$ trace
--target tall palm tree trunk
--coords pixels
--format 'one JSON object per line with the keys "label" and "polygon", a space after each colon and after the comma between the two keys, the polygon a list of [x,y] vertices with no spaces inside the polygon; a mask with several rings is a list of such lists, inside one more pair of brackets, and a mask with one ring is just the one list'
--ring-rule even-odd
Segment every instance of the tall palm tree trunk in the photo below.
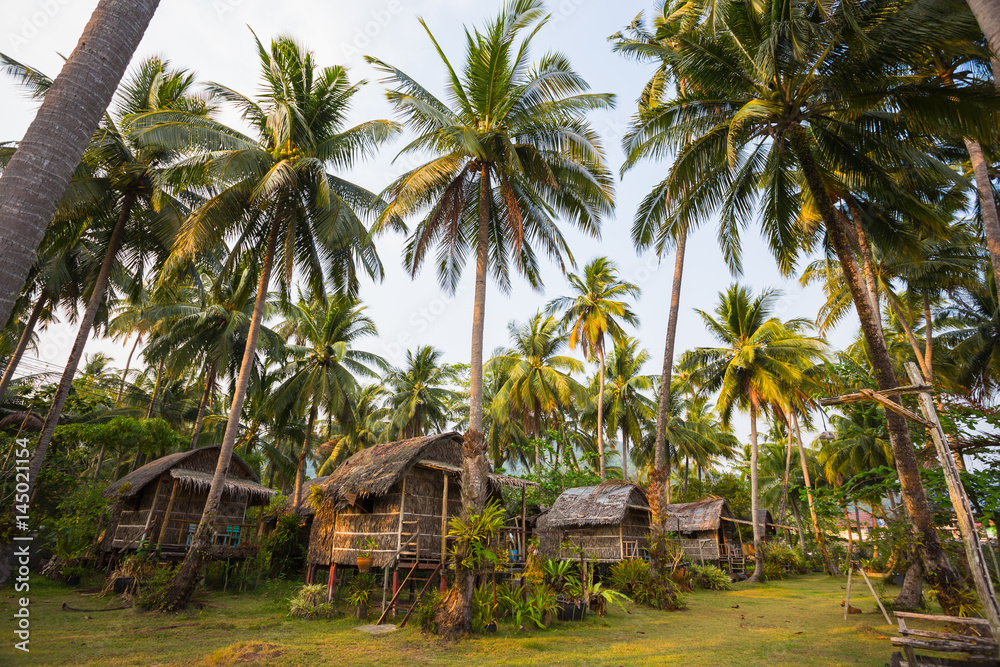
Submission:
{"label": "tall palm tree trunk", "polygon": [[112,268],[123,239],[125,227],[137,195],[131,189],[126,191],[122,199],[120,212],[108,243],[107,250],[82,319],[72,348],[51,406],[44,423],[29,465],[29,492],[36,484],[50,443],[72,386],[72,382],[81,359],[100,305],[106,294]]}
{"label": "tall palm tree trunk", "polygon": [[29,344],[39,317],[49,297],[44,289],[30,313],[16,347],[10,359],[0,382],[0,399],[1,401],[11,383],[14,374]]}
{"label": "tall palm tree trunk", "polygon": [[310,409],[307,424],[307,428],[304,437],[302,448],[299,455],[293,497],[293,507],[298,508],[302,500],[301,496],[307,456],[309,451],[310,442],[314,424],[317,414],[317,409],[315,401]]}
{"label": "tall palm tree trunk", "polygon": [[758,454],[757,414],[758,410],[756,396],[751,396],[750,423],[751,455],[750,467],[752,520],[755,567],[749,581],[760,583],[764,581],[763,564],[763,552],[761,548],[762,532],[759,519]]}
{"label": "tall palm tree trunk", "polygon": [[902,309],[890,295],[888,300],[902,327],[926,382],[931,382],[931,372],[927,365],[924,353],[921,349],[918,341],[913,333],[912,328],[905,314]]}
{"label": "tall palm tree trunk", "polygon": [[600,367],[599,376],[599,387],[597,413],[597,434],[600,474],[602,480],[606,479],[606,460],[604,448],[603,433],[603,410],[604,396],[605,374],[605,360],[603,334],[598,341],[597,347]]}
{"label": "tall palm tree trunk", "polygon": [[157,371],[155,378],[152,394],[145,417],[147,419],[151,419],[153,416],[156,403],[158,397],[163,375],[165,363],[165,359],[161,359],[158,364]]}
{"label": "tall palm tree trunk", "polygon": [[824,535],[820,529],[813,496],[810,478],[800,427],[796,415],[793,411],[792,422],[794,427],[803,477],[803,481],[806,491],[807,500],[813,532],[825,566],[830,574],[838,577],[841,573],[832,560],[826,547]]}
{"label": "tall palm tree trunk", "polygon": [[794,499],[790,503],[790,508],[797,528],[797,532],[800,549],[804,555],[807,551],[805,542],[803,526],[800,511]]}
{"label": "tall palm tree trunk", "polygon": [[16,297],[23,287],[38,247],[93,133],[111,101],[130,60],[158,5],[159,0],[100,0],[79,41],[46,95],[35,117],[0,179],[0,245],[4,250],[0,255],[0,323],[8,320]]}
{"label": "tall palm tree trunk", "polygon": [[[804,129],[799,127],[792,134],[792,149],[798,159],[807,183],[824,221],[828,237],[837,254],[855,305],[870,356],[878,389],[891,389],[898,385],[885,342],[876,325],[877,314],[872,311],[847,235],[836,215],[822,176],[813,156],[808,137]],[[962,584],[942,547],[920,478],[919,469],[906,420],[894,412],[886,410],[885,415],[905,507],[918,537],[920,552],[930,582],[938,587],[941,602],[947,613],[957,611],[957,596]]]}
{"label": "tall palm tree trunk", "polygon": [[966,0],[976,18],[993,54],[992,61],[996,88],[1000,91],[1000,0]]}
{"label": "tall palm tree trunk", "polygon": [[667,466],[666,426],[669,416],[670,388],[672,380],[672,367],[675,345],[687,236],[686,230],[682,229],[678,235],[671,295],[659,396],[655,445],[654,450],[654,465],[657,470]]}
{"label": "tall palm tree trunk", "polygon": [[623,426],[622,431],[622,451],[623,473],[623,480],[628,482],[628,437],[626,429]]}
{"label": "tall palm tree trunk", "polygon": [[170,610],[182,608],[190,598],[199,578],[204,555],[210,545],[215,520],[224,488],[224,483],[238,435],[241,414],[254,364],[262,318],[266,306],[267,292],[273,267],[280,226],[280,214],[276,211],[265,250],[252,317],[248,331],[244,353],[231,404],[227,425],[212,482],[202,516],[187,554],[168,590],[163,609]]}
{"label": "tall palm tree trunk", "polygon": [[783,478],[782,483],[782,489],[778,513],[778,524],[784,524],[785,516],[788,503],[788,490],[790,475],[793,440],[793,435],[790,418],[786,420],[787,433],[786,458]]}
{"label": "tall palm tree trunk", "polygon": [[[1000,285],[1000,221],[989,175],[988,166],[982,147],[978,141],[966,138],[965,143],[973,170],[983,222],[984,231],[986,238],[987,246],[997,285]],[[994,16],[993,20],[1000,21],[1000,17]]]}
{"label": "tall palm tree trunk", "polygon": [[190,447],[191,451],[196,448],[199,439],[203,424],[204,417],[211,394],[214,388],[216,373],[216,364],[212,363],[209,368],[202,397],[199,406],[194,426]]}
{"label": "tall palm tree trunk", "polygon": [[[480,165],[480,192],[475,291],[472,333],[470,380],[470,426],[464,440],[461,477],[462,518],[467,519],[482,508],[486,500],[486,482],[489,471],[486,459],[483,432],[483,358],[486,287],[489,253],[489,231],[491,190],[489,164]],[[440,634],[453,638],[466,635],[471,629],[473,596],[475,589],[476,572],[456,565],[454,583],[447,593],[435,617]]]}
{"label": "tall palm tree trunk", "polygon": [[141,334],[138,334],[127,358],[125,369],[123,370],[120,382],[119,389],[116,399],[116,404],[120,407],[124,391],[124,388],[128,372],[130,369],[131,361],[138,346],[141,341]]}

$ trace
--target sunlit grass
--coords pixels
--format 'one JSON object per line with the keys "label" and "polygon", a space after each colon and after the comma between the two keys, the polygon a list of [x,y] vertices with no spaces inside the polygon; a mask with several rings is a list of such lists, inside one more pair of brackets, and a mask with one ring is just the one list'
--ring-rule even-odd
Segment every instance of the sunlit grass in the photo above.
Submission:
{"label": "sunlit grass", "polygon": [[[699,592],[688,596],[686,610],[669,614],[631,605],[629,615],[614,608],[607,617],[557,625],[547,630],[516,631],[503,623],[497,635],[450,644],[421,634],[415,626],[377,638],[353,629],[359,622],[350,617],[313,621],[288,618],[286,601],[298,584],[270,584],[250,594],[198,593],[197,599],[214,605],[175,614],[145,613],[133,610],[72,612],[60,610],[63,602],[74,608],[92,610],[119,606],[118,601],[80,594],[57,584],[34,580],[31,597],[32,635],[30,665],[218,665],[235,664],[300,665],[333,664],[342,667],[358,665],[546,665],[616,666],[621,665],[881,665],[889,660],[891,632],[870,596],[856,593],[851,602],[865,613],[842,620],[843,579],[811,575],[759,586],[743,585],[729,592]],[[0,664],[25,664],[22,654],[15,657],[9,641],[0,648]],[[15,606],[12,593],[0,603],[0,613],[9,618]]]}

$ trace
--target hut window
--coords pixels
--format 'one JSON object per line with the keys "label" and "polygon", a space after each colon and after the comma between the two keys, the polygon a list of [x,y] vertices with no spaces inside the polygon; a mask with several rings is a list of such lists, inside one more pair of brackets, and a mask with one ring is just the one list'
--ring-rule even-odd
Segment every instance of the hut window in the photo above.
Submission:
{"label": "hut window", "polygon": [[375,507],[375,497],[370,495],[363,496],[359,496],[351,499],[351,505],[360,512],[369,514],[374,512]]}

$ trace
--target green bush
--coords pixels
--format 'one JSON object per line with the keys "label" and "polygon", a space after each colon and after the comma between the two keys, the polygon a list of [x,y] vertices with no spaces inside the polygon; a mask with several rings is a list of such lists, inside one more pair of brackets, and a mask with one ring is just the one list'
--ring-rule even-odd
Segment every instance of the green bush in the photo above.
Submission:
{"label": "green bush", "polygon": [[438,589],[434,589],[427,592],[423,597],[417,607],[415,614],[416,620],[420,625],[422,632],[437,634],[437,629],[435,618],[436,614],[443,601],[443,596]]}
{"label": "green bush", "polygon": [[716,566],[711,564],[703,566],[693,565],[690,567],[692,575],[691,582],[698,588],[708,590],[716,590],[718,591],[731,590],[729,575]]}
{"label": "green bush", "polygon": [[668,576],[654,576],[647,562],[640,560],[627,560],[612,564],[610,571],[610,580],[613,588],[629,597],[637,603],[649,605],[661,610],[675,610],[682,608],[682,602],[678,589],[678,585]]}
{"label": "green bush", "polygon": [[145,610],[165,610],[167,605],[167,594],[174,577],[175,567],[161,567],[156,569],[152,577],[139,583],[139,589],[134,601],[138,608]]}
{"label": "green bush", "polygon": [[322,584],[304,586],[298,591],[297,595],[289,600],[289,615],[296,618],[304,618],[311,619],[332,617],[335,613],[332,605],[328,602],[323,601],[326,594],[326,586]]}

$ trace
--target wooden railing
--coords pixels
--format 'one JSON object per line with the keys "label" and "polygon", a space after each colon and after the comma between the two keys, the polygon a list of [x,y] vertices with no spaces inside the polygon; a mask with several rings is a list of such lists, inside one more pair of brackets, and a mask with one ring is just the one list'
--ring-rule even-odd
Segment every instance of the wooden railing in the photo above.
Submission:
{"label": "wooden railing", "polygon": [[[213,525],[214,535],[212,539],[213,546],[231,547],[233,548],[254,542],[258,526],[254,524],[243,524],[217,523]],[[178,539],[174,542],[168,542],[168,544],[183,546],[190,546],[199,522],[195,521],[176,519],[170,519],[169,524],[178,526]]]}

